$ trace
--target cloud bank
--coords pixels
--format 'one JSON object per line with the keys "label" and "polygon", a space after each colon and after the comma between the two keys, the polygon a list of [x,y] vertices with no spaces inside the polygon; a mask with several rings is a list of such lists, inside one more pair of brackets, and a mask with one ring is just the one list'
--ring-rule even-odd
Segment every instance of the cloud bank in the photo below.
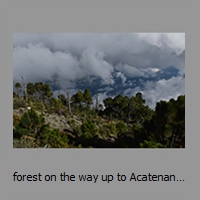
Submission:
{"label": "cloud bank", "polygon": [[[94,76],[100,78],[105,85],[115,85],[115,76],[120,78],[125,85],[128,77],[154,77],[156,72],[170,66],[176,67],[179,71],[179,76],[167,80],[163,79],[156,82],[152,81],[143,83],[143,89],[139,86],[127,89],[124,94],[128,93],[132,94],[137,90],[143,90],[144,96],[148,99],[147,102],[154,102],[158,100],[177,96],[179,94],[184,94],[185,88],[184,82],[185,68],[185,33],[59,33],[43,34],[15,33],[13,36],[13,82],[20,82],[23,75],[26,81],[30,82],[54,80],[56,78],[59,82],[61,89],[70,88],[76,88],[77,80]],[[107,94],[102,93],[104,97]]]}

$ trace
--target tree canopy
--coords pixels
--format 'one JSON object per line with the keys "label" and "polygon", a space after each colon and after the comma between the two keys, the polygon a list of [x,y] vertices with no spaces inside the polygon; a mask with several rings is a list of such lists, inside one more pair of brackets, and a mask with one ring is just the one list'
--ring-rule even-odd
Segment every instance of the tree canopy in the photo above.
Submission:
{"label": "tree canopy", "polygon": [[[162,100],[156,104],[155,111],[146,105],[142,93],[138,92],[135,96],[125,96],[118,94],[114,97],[108,97],[103,100],[104,107],[101,105],[98,110],[90,105],[94,104],[91,91],[87,88],[83,91],[79,90],[70,98],[64,94],[59,94],[56,98],[53,94],[50,85],[41,82],[27,83],[27,93],[28,101],[20,95],[22,91],[20,83],[16,83],[15,86],[17,93],[13,92],[13,107],[15,111],[13,114],[13,143],[14,147],[43,147],[46,145],[53,148],[70,148],[68,147],[78,148],[82,147],[86,148],[90,147],[97,148],[185,148],[185,95],[181,95],[176,99],[171,99],[167,101]],[[53,127],[57,120],[65,124],[65,128],[62,129],[58,124],[58,128]],[[51,116],[57,116],[56,121],[48,121]],[[31,106],[30,110],[25,109],[27,105]],[[22,115],[18,114],[23,110]]]}

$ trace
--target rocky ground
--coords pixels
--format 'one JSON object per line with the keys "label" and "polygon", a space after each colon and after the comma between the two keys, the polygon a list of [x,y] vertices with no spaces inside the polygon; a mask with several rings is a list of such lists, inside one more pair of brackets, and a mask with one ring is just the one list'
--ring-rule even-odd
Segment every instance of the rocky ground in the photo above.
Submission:
{"label": "rocky ground", "polygon": [[[73,131],[73,127],[76,126],[81,126],[82,124],[82,120],[76,116],[66,117],[64,115],[58,114],[52,113],[54,114],[50,114],[46,112],[42,112],[36,111],[38,115],[43,114],[46,123],[49,124],[52,129],[59,129],[60,132],[66,132],[67,135],[72,138],[76,137],[76,135]],[[117,136],[118,135],[110,134],[108,135],[99,135],[99,140],[100,140],[108,146],[108,147],[114,143],[119,139]],[[26,108],[17,108],[19,109],[14,109],[13,112],[14,115],[22,116],[24,113],[28,111],[28,109]],[[111,122],[106,122],[106,120],[105,120],[98,126],[97,127],[110,123]],[[72,122],[73,120],[73,124]],[[130,139],[129,137],[128,139]]]}
{"label": "rocky ground", "polygon": [[[62,131],[66,131],[73,132],[72,127],[70,125],[70,121],[73,119],[77,125],[81,125],[83,123],[75,116],[74,116],[71,118],[66,118],[65,116],[56,114],[48,114],[50,113],[36,111],[38,115],[43,114],[45,119],[45,122],[50,125],[50,127],[54,129],[59,129],[62,133]],[[20,109],[15,109],[13,110],[13,114],[20,116],[21,116],[26,112],[29,110],[26,108],[18,108]]]}

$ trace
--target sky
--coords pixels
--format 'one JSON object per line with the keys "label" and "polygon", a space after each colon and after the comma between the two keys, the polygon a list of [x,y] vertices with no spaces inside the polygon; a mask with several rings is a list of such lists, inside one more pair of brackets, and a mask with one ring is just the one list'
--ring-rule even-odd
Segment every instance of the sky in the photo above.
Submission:
{"label": "sky", "polygon": [[[123,95],[134,95],[138,92],[141,92],[147,103],[152,109],[159,100],[168,100],[185,94],[185,33],[49,33],[40,34],[36,33],[13,33],[13,79],[14,83],[21,82],[21,76],[23,76],[26,82],[32,82],[53,80],[56,74],[61,90],[68,88],[78,91],[76,81],[85,78],[98,77],[102,84],[99,90],[99,97],[101,101],[109,95],[107,93],[116,83],[115,77],[121,78],[121,84],[125,85],[129,84],[123,92]],[[173,66],[179,70],[178,76],[165,79],[146,81],[142,83],[142,86],[127,82],[129,77],[134,83],[134,78],[141,77],[154,77],[157,72],[171,66]]]}

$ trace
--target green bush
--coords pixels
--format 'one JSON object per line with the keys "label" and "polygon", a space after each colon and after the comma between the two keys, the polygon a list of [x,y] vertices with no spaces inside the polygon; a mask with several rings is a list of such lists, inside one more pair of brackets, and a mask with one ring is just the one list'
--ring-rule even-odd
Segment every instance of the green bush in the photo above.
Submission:
{"label": "green bush", "polygon": [[118,134],[122,134],[126,132],[127,126],[122,122],[118,122],[116,125],[116,127]]}
{"label": "green bush", "polygon": [[158,142],[144,140],[143,143],[140,143],[140,148],[167,148],[165,146],[160,143],[156,143]]}
{"label": "green bush", "polygon": [[15,126],[19,124],[21,120],[21,117],[17,115],[13,114],[13,126]]}
{"label": "green bush", "polygon": [[14,98],[13,105],[13,109],[24,108],[28,107],[27,106],[27,104],[25,100],[20,98],[16,98],[15,100]]}
{"label": "green bush", "polygon": [[83,134],[84,138],[92,138],[98,135],[98,130],[97,126],[93,123],[92,122],[91,120],[88,120],[84,122],[81,126],[82,127],[80,127]]}
{"label": "green bush", "polygon": [[19,139],[14,139],[13,142],[13,148],[36,148],[40,147],[35,143],[35,138],[28,136],[24,135]]}
{"label": "green bush", "polygon": [[53,148],[68,148],[68,138],[65,134],[61,134],[58,129],[55,129],[50,131],[49,130],[47,144],[48,144]]}

